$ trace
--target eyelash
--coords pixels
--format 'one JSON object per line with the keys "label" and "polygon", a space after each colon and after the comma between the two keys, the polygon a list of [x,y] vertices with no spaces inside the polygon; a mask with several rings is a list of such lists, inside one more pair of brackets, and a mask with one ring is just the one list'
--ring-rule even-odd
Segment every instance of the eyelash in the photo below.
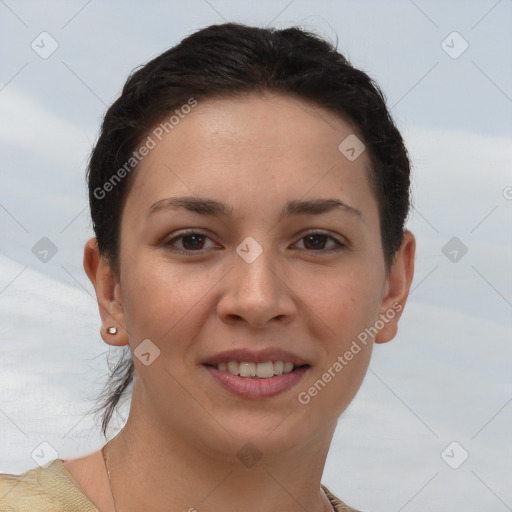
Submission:
{"label": "eyelash", "polygon": [[[299,240],[301,241],[310,236],[319,236],[326,237],[327,241],[333,241],[336,245],[328,249],[312,250],[314,249],[298,249],[301,251],[306,251],[315,254],[323,254],[345,250],[347,245],[334,237],[322,231],[317,230],[313,230],[301,236]],[[191,256],[194,255],[202,255],[209,249],[191,250],[180,249],[172,246],[173,244],[189,236],[196,235],[212,240],[209,236],[197,230],[188,230],[164,243],[164,245],[173,251]]]}

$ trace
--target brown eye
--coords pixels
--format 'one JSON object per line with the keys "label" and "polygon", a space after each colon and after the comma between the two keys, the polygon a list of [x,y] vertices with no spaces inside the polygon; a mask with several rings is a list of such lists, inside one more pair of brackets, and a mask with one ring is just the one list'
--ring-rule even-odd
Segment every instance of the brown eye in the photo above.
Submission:
{"label": "brown eye", "polygon": [[202,235],[198,234],[194,234],[192,235],[188,235],[181,237],[183,249],[188,250],[199,250],[203,248],[205,241],[206,237]]}
{"label": "brown eye", "polygon": [[164,244],[169,249],[178,252],[187,253],[202,252],[208,249],[217,248],[218,246],[207,235],[197,232],[189,232],[176,236]]}
{"label": "brown eye", "polygon": [[320,233],[311,233],[307,235],[302,237],[299,242],[299,249],[310,251],[319,252],[326,252],[340,250],[346,247],[343,243],[336,239],[332,236],[326,234]]}
{"label": "brown eye", "polygon": [[324,249],[327,241],[328,237],[324,235],[309,235],[303,238],[305,248],[311,250],[315,250]]}

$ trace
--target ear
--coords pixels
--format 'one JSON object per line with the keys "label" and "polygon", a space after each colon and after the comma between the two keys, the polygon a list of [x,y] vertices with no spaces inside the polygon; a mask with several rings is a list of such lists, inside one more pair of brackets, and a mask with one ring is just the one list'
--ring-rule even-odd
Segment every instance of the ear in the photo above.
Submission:
{"label": "ear", "polygon": [[[121,288],[118,276],[116,276],[106,258],[100,254],[96,238],[92,238],[85,243],[83,263],[84,269],[95,289],[100,314],[102,321],[101,336],[106,343],[111,345],[120,346],[128,344],[128,334],[125,328],[124,311],[122,300]],[[117,334],[111,334],[108,331],[108,327],[117,327]]]}
{"label": "ear", "polygon": [[380,311],[380,319],[385,326],[376,334],[375,343],[384,343],[393,339],[397,333],[398,327],[398,322],[404,308],[408,296],[414,273],[414,260],[416,244],[414,236],[411,232],[405,231],[402,243],[395,255],[395,260],[389,272],[384,290]]}

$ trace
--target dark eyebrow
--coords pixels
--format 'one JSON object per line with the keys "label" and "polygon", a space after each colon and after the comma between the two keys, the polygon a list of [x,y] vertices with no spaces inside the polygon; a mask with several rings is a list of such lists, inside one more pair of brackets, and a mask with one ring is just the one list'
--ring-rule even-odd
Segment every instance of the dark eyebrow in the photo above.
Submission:
{"label": "dark eyebrow", "polygon": [[231,217],[231,211],[222,203],[215,200],[195,197],[172,197],[157,201],[149,209],[148,216],[156,211],[167,208],[183,208],[189,211],[203,215]]}
{"label": "dark eyebrow", "polygon": [[322,214],[336,209],[340,209],[347,212],[363,218],[361,211],[337,199],[317,199],[315,200],[301,201],[293,200],[287,203],[281,214],[281,219],[294,215],[313,214]]}
{"label": "dark eyebrow", "polygon": [[[183,208],[189,211],[203,215],[228,217],[232,217],[232,210],[222,203],[211,199],[195,197],[172,197],[160,200],[153,204],[149,209],[148,216],[157,211],[168,208]],[[363,218],[361,211],[353,207],[348,205],[337,199],[317,199],[304,201],[294,200],[288,202],[280,213],[280,220],[295,215],[317,215],[329,212],[335,209],[340,209],[356,216]]]}

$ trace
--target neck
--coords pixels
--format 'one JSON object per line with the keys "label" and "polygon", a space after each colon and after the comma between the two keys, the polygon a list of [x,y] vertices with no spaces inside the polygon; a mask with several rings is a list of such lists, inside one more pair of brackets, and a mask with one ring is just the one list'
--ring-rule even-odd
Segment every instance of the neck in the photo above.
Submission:
{"label": "neck", "polygon": [[[194,442],[182,434],[161,426],[156,418],[149,420],[147,414],[141,414],[132,400],[130,416],[123,430],[105,448],[116,512],[129,512],[142,509],[148,512],[191,512],[237,510],[249,512],[272,512],[278,510],[324,512],[333,510],[321,488],[320,482],[330,442],[335,428],[334,423],[307,446],[270,456],[266,455],[256,462],[242,458],[214,453],[208,446]],[[247,447],[248,455],[254,455],[255,448]]]}

